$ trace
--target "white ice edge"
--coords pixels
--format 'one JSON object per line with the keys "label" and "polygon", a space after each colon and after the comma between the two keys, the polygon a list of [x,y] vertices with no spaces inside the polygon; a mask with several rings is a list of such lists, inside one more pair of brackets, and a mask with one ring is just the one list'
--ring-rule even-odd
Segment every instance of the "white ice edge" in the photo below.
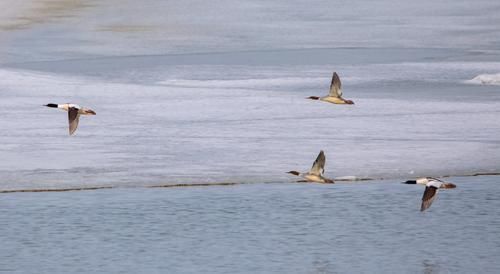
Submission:
{"label": "white ice edge", "polygon": [[464,83],[470,84],[489,85],[500,85],[500,73],[496,73],[498,74],[481,74],[477,76],[472,79],[464,81],[466,82]]}

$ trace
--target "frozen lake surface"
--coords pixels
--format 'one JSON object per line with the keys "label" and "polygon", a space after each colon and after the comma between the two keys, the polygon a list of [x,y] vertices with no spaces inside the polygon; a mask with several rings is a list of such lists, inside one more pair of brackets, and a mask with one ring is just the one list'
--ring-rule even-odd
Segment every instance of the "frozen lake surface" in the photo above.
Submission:
{"label": "frozen lake surface", "polygon": [[[134,68],[124,57],[112,62],[128,64],[119,71],[86,61],[72,74],[49,71],[71,66],[73,61],[35,63],[39,70],[0,69],[2,91],[0,95],[0,153],[0,189],[16,189],[106,186],[133,186],[176,183],[237,182],[276,182],[290,179],[284,172],[295,169],[308,170],[319,150],[325,150],[327,157],[326,173],[329,177],[352,176],[363,178],[402,178],[429,175],[435,176],[472,174],[480,172],[498,172],[500,160],[500,94],[498,87],[466,83],[467,79],[489,71],[500,71],[500,62],[472,62],[466,61],[426,62],[426,54],[449,56],[444,52],[423,49],[408,51],[400,50],[391,58],[400,60],[386,65],[381,58],[378,62],[355,64],[316,65],[308,64],[282,65],[278,56],[275,64],[244,65],[232,53],[229,64],[156,64],[148,70],[144,67],[149,57],[135,58],[141,69]],[[74,102],[96,110],[97,116],[82,117],[76,136],[67,136],[67,114],[41,105],[52,102]],[[342,76],[345,97],[356,101],[353,106],[335,105],[304,99],[308,96],[326,94],[333,69]],[[296,51],[296,56],[320,54],[335,55],[336,49]],[[358,54],[377,55],[377,50],[351,49],[342,52],[354,56]],[[405,61],[405,53],[419,52],[421,60]],[[264,54],[252,53],[255,61],[271,62]],[[90,75],[93,67],[102,68],[102,76]]]}

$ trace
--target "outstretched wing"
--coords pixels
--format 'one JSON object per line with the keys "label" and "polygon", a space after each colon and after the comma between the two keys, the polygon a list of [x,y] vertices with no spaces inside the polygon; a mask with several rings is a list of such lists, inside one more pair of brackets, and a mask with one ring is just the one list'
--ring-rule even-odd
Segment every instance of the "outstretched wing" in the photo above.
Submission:
{"label": "outstretched wing", "polygon": [[430,185],[432,186],[426,186],[422,199],[421,210],[419,211],[423,211],[429,208],[435,199],[436,199],[438,191],[438,187],[434,186]]}
{"label": "outstretched wing", "polygon": [[68,110],[69,128],[69,134],[72,135],[76,130],[78,126],[79,120],[79,116],[78,109],[73,107],[70,107]]}
{"label": "outstretched wing", "polygon": [[340,79],[337,73],[335,72],[334,71],[332,78],[329,94],[331,96],[340,98],[342,96],[341,83]]}
{"label": "outstretched wing", "polygon": [[434,186],[438,188],[445,188],[447,189],[452,188],[456,188],[456,185],[452,183],[445,182],[441,180],[431,177],[426,177],[429,179],[429,183],[427,183],[427,186]]}
{"label": "outstretched wing", "polygon": [[432,180],[437,181],[443,183],[445,182],[439,179],[434,177],[425,177],[430,181]]}
{"label": "outstretched wing", "polygon": [[314,162],[312,167],[309,173],[315,175],[322,175],[324,172],[324,167],[326,160],[323,150],[322,152],[322,149]]}

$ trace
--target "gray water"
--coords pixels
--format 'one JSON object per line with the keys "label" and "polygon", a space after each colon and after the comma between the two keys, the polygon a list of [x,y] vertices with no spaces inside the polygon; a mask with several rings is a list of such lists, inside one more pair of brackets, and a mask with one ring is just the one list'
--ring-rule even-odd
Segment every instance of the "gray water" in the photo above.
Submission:
{"label": "gray water", "polygon": [[500,177],[495,176],[447,178],[458,185],[457,189],[443,190],[430,209],[423,213],[419,212],[423,186],[404,185],[396,181],[383,181],[328,185],[283,183],[204,187],[164,188],[129,188],[105,190],[46,193],[13,193],[0,195],[0,214],[2,218],[0,229],[0,272],[13,273],[271,273],[498,273],[500,269],[500,209]]}

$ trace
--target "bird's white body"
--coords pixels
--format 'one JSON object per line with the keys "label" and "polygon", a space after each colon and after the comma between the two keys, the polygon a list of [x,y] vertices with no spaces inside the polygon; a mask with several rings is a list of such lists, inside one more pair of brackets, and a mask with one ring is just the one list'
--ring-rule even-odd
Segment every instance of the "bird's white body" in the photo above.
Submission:
{"label": "bird's white body", "polygon": [[438,188],[442,188],[442,187],[444,183],[445,182],[434,180],[430,179],[432,180],[428,180],[428,182],[424,184],[428,187],[434,187],[440,189]]}
{"label": "bird's white body", "polygon": [[323,101],[335,104],[346,104],[346,101],[343,99],[339,97],[329,96],[323,96],[325,97],[321,97],[320,100]]}
{"label": "bird's white body", "polygon": [[416,180],[416,184],[420,184],[425,185],[430,182],[433,181],[434,181],[427,177],[422,177],[424,178],[417,178]]}
{"label": "bird's white body", "polygon": [[312,174],[308,172],[308,173],[301,174],[301,177],[310,182],[316,182],[323,183],[327,183],[327,181],[324,177],[320,175]]}
{"label": "bird's white body", "polygon": [[67,111],[71,108],[80,109],[82,108],[79,105],[75,104],[65,103],[67,104],[57,104],[57,108]]}
{"label": "bird's white body", "polygon": [[64,110],[68,112],[69,128],[69,134],[72,135],[76,130],[78,126],[79,120],[80,115],[96,115],[96,113],[92,110],[87,108],[83,108],[76,104],[69,103],[61,104],[55,104],[51,103],[46,105],[47,107],[56,108]]}
{"label": "bird's white body", "polygon": [[423,178],[418,178],[414,180],[409,180],[404,183],[410,184],[414,184],[425,185],[426,187],[422,197],[421,209],[419,210],[423,211],[429,208],[437,197],[438,191],[443,188],[445,189],[454,188],[457,186],[452,183],[445,182],[435,178],[429,177],[421,177]]}

